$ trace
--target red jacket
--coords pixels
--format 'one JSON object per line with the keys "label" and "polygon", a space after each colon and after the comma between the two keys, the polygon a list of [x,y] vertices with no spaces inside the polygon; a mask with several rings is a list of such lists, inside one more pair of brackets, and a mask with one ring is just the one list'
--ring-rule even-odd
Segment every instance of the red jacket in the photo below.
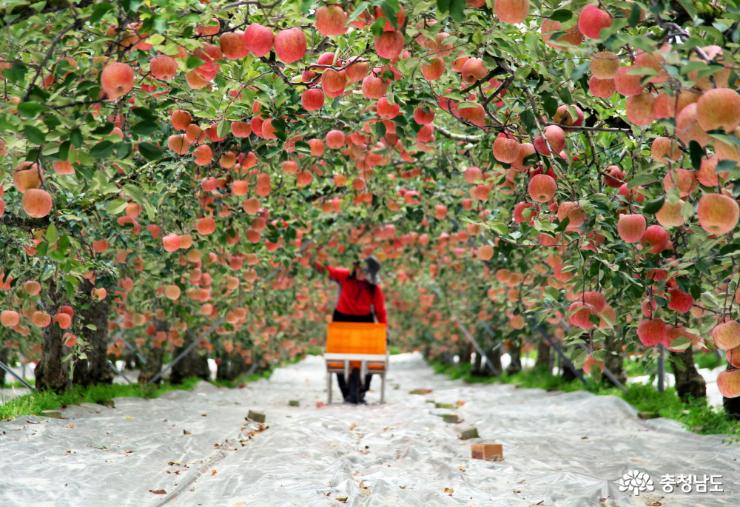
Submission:
{"label": "red jacket", "polygon": [[367,315],[371,313],[374,306],[376,318],[378,322],[387,324],[387,317],[384,300],[384,296],[381,287],[377,285],[374,288],[368,281],[360,281],[354,278],[350,277],[351,271],[345,268],[336,268],[323,265],[317,262],[315,267],[320,271],[328,271],[330,278],[336,281],[340,287],[340,292],[336,308],[341,313],[352,315]]}

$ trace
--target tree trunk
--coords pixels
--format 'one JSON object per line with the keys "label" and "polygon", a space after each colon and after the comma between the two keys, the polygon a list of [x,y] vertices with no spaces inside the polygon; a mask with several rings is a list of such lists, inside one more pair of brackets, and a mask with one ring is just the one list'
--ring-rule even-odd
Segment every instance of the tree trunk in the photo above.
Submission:
{"label": "tree trunk", "polygon": [[68,380],[67,370],[62,363],[63,347],[63,330],[53,323],[44,330],[42,355],[35,369],[35,385],[38,390],[52,390],[57,392],[61,392],[65,390],[67,386]]}
{"label": "tree trunk", "polygon": [[[63,350],[63,331],[57,324],[53,323],[44,329],[43,336],[42,354],[35,368],[35,385],[38,390],[50,390],[61,392],[67,388],[68,382],[68,375],[67,368],[62,364]],[[63,294],[57,288],[54,282],[49,282],[49,295],[53,304],[45,310],[51,315],[55,314],[62,303]]]}
{"label": "tree trunk", "polygon": [[454,356],[448,349],[441,354],[440,359],[443,363],[447,365],[451,365],[454,364]]}
{"label": "tree trunk", "polygon": [[[487,358],[491,360],[491,365],[496,372],[502,372],[501,355],[501,347],[499,346],[494,349],[488,351]],[[490,373],[491,371],[490,367],[485,367],[484,370]]]}
{"label": "tree trunk", "polygon": [[[157,347],[149,346],[144,349],[143,354],[146,363],[142,364],[137,380],[139,384],[147,384],[151,382],[153,378],[161,372],[164,354],[164,349],[161,345]],[[161,381],[161,377],[154,383],[159,384]]]}
{"label": "tree trunk", "polygon": [[670,352],[669,358],[675,378],[675,386],[678,394],[682,401],[686,402],[692,399],[706,399],[706,383],[695,367],[692,348],[690,347],[682,352]]}
{"label": "tree trunk", "polygon": [[473,354],[473,347],[470,342],[466,342],[460,345],[460,351],[458,354],[460,357],[460,364],[470,364],[471,357]]}
{"label": "tree trunk", "polygon": [[481,375],[486,373],[482,371],[482,354],[481,354],[477,351],[476,350],[475,357],[472,369],[472,373],[476,375]]}
{"label": "tree trunk", "polygon": [[551,351],[549,346],[544,339],[540,339],[537,345],[537,355],[535,364],[533,368],[548,371],[550,371],[550,359]]}
{"label": "tree trunk", "polygon": [[576,379],[577,377],[573,371],[568,367],[564,365],[563,364],[562,374],[561,376],[562,380],[568,382]]}
{"label": "tree trunk", "polygon": [[[605,348],[606,353],[605,358],[605,367],[615,376],[618,381],[624,385],[626,382],[626,377],[623,366],[624,359],[622,355],[620,341],[616,332],[613,334],[606,335]],[[608,382],[612,383],[605,375],[603,378]]]}
{"label": "tree trunk", "polygon": [[[108,332],[108,317],[110,310],[110,298],[99,301],[95,301],[88,297],[86,305],[78,314],[82,325],[80,336],[88,344],[84,351],[85,358],[77,360],[74,365],[72,383],[81,385],[111,384],[113,380],[113,373],[107,362]],[[82,294],[88,295],[94,286],[86,281],[81,287]]]}
{"label": "tree trunk", "polygon": [[[161,372],[164,355],[164,340],[158,340],[156,334],[167,332],[167,323],[160,320],[154,320],[155,331],[155,336],[151,339],[149,344],[143,349],[143,361],[139,371],[138,384],[147,384]],[[161,381],[161,377],[154,383],[159,384]]]}
{"label": "tree trunk", "polygon": [[[0,342],[0,362],[1,362],[10,366],[8,363],[9,355],[8,350],[2,346],[2,342]],[[0,370],[0,387],[4,386],[6,382],[5,381],[6,373],[4,370]]]}
{"label": "tree trunk", "polygon": [[[199,377],[205,380],[209,380],[210,374],[207,359],[207,354],[196,346],[187,354],[178,361],[171,369],[170,382],[175,384],[179,384],[189,377]],[[188,333],[184,344],[174,352],[173,360],[179,356],[197,338]]]}
{"label": "tree trunk", "polygon": [[[740,397],[730,398],[723,398],[723,406],[726,413],[730,418],[736,420],[740,420]],[[727,370],[733,369],[731,365],[727,364]]]}
{"label": "tree trunk", "polygon": [[248,370],[248,368],[241,355],[234,353],[229,353],[223,352],[218,356],[217,363],[217,367],[216,378],[219,380],[234,380],[240,375]]}
{"label": "tree trunk", "polygon": [[508,351],[511,361],[509,365],[506,370],[506,373],[510,375],[520,372],[522,370],[521,359],[521,344],[512,343]]}

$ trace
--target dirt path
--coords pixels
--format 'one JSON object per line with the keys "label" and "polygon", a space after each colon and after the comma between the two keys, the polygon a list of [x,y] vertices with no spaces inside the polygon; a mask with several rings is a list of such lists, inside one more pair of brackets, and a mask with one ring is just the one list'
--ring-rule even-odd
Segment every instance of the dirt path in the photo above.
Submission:
{"label": "dirt path", "polygon": [[[474,506],[587,505],[740,505],[740,445],[723,443],[723,438],[694,435],[665,420],[641,421],[622,400],[581,393],[562,394],[503,386],[471,386],[433,374],[418,355],[393,356],[386,405],[377,405],[379,383],[377,378],[367,406],[316,406],[326,399],[321,359],[314,357],[275,372],[270,380],[257,382],[243,389],[218,389],[204,382],[194,392],[173,392],[155,400],[117,399],[115,408],[92,405],[68,408],[61,419],[25,417],[0,424],[0,506],[75,506],[296,506],[343,505],[403,506],[466,505]],[[723,493],[662,493],[660,481],[663,474],[721,474]],[[469,443],[457,439],[459,429],[475,425],[483,439],[504,444],[505,460],[499,463],[470,460]],[[651,474],[656,490],[636,497],[620,491],[616,482],[626,471],[636,468]],[[244,419],[249,408],[267,415],[266,428]],[[436,414],[456,412],[465,422],[448,425]],[[447,403],[466,402],[458,409],[436,409],[430,400]],[[434,389],[428,396],[410,395],[409,390],[420,387]],[[300,400],[300,407],[288,407],[290,399]]]}

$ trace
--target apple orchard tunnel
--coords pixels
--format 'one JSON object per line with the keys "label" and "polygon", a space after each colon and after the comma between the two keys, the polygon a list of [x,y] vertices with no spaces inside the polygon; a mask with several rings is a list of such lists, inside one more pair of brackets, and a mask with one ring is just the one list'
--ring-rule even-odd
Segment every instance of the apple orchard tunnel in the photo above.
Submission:
{"label": "apple orchard tunnel", "polygon": [[361,1],[54,0],[0,4],[0,369],[0,505],[737,505],[740,501],[737,458],[740,410],[739,172],[738,13],[724,2],[515,0]]}

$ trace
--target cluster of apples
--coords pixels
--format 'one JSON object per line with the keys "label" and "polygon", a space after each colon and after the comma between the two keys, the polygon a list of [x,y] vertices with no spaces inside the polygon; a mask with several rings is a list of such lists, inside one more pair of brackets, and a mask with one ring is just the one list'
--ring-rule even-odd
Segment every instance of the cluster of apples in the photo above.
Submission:
{"label": "cluster of apples", "polygon": [[[38,163],[28,161],[24,161],[16,166],[13,173],[14,182],[14,186],[17,191],[22,194],[22,207],[24,211],[29,217],[36,218],[42,218],[48,216],[53,206],[53,202],[51,194],[42,188],[43,180],[42,171]],[[5,207],[3,197],[4,189],[0,185],[0,217],[4,214]]]}
{"label": "cluster of apples", "polygon": [[[19,284],[19,289],[14,297],[15,302],[21,307],[20,311],[8,309],[0,311],[0,325],[17,333],[22,336],[27,336],[31,333],[31,329],[23,323],[23,318],[34,327],[40,329],[47,328],[53,324],[64,330],[69,330],[72,326],[75,313],[73,308],[69,305],[61,305],[53,316],[44,310],[38,308],[38,298],[41,292],[41,283],[35,280],[29,280]],[[74,344],[76,336],[68,332],[64,334],[63,338],[66,342]],[[11,288],[9,279],[7,284],[0,284],[0,290],[8,292]]]}

